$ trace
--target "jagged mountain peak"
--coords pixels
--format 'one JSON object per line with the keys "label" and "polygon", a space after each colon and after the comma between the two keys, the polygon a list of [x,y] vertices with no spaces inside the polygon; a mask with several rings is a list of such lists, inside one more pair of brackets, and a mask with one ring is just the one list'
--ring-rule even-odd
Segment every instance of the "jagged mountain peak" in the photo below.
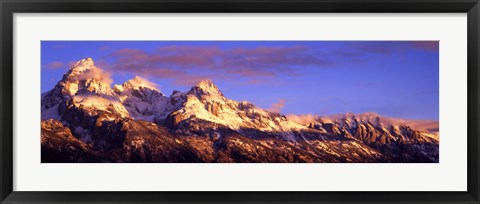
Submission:
{"label": "jagged mountain peak", "polygon": [[[343,119],[343,123],[348,123],[346,124],[355,126],[357,122],[358,123],[369,123],[374,125],[377,127],[381,127],[383,126],[385,121],[379,114],[372,112],[368,112],[357,114],[350,112],[346,112],[341,118],[342,121]],[[388,124],[386,125],[391,125],[389,124]]]}
{"label": "jagged mountain peak", "polygon": [[158,87],[155,83],[151,82],[144,78],[137,76],[135,76],[135,77],[125,82],[121,85],[118,84],[114,86],[114,90],[118,93],[121,93],[126,91],[141,90],[147,90],[160,93],[160,91]]}
{"label": "jagged mountain peak", "polygon": [[207,95],[214,96],[222,96],[223,98],[223,94],[219,89],[213,82],[212,80],[202,80],[194,86],[192,88],[189,92],[190,94],[194,94],[198,96],[203,96]]}
{"label": "jagged mountain peak", "polygon": [[155,83],[151,82],[144,78],[137,76],[135,76],[135,77],[127,81],[123,84],[123,87],[132,89],[147,88],[154,90],[159,91],[158,87]]}
{"label": "jagged mountain peak", "polygon": [[76,62],[64,76],[57,86],[61,87],[63,96],[64,95],[72,96],[78,94],[95,93],[110,95],[114,94],[109,84],[113,83],[111,77],[110,79],[110,74],[95,66],[95,64],[92,58],[86,58]]}
{"label": "jagged mountain peak", "polygon": [[206,80],[202,80],[197,83],[196,86],[204,87],[207,86],[207,87],[210,86],[215,86],[215,85],[212,80],[208,79],[204,79]]}
{"label": "jagged mountain peak", "polygon": [[336,123],[341,125],[345,125],[349,126],[354,127],[359,123],[368,123],[377,127],[383,128],[387,128],[391,127],[395,128],[401,126],[407,126],[418,130],[430,132],[438,132],[438,128],[439,124],[438,121],[430,120],[419,120],[409,119],[395,118],[381,115],[377,113],[373,112],[367,112],[355,114],[356,113],[347,112],[349,113],[331,115],[323,116],[316,118],[317,121],[323,123]]}
{"label": "jagged mountain peak", "polygon": [[324,116],[321,118],[326,118],[334,120],[341,120],[339,119],[346,120],[358,120],[369,121],[376,120],[384,117],[374,112],[370,112],[358,113],[358,114],[351,112],[345,112],[347,113],[342,113]]}
{"label": "jagged mountain peak", "polygon": [[358,113],[358,114],[351,112],[345,112],[347,113],[332,114],[334,115],[319,116],[317,120],[324,121],[322,122],[348,121],[369,122],[381,120],[385,118],[385,117],[378,114],[374,112],[370,112]]}
{"label": "jagged mountain peak", "polygon": [[70,73],[79,73],[84,72],[91,69],[96,69],[94,61],[92,58],[88,57],[80,60],[74,63],[72,67],[70,69]]}

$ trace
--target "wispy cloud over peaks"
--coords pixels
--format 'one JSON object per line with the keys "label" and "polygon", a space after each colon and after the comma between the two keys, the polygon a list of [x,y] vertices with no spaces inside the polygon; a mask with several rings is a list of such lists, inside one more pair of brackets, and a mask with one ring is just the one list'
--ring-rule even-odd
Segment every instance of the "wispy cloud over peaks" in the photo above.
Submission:
{"label": "wispy cloud over peaks", "polygon": [[285,106],[285,105],[287,101],[286,99],[279,99],[276,103],[272,104],[267,110],[271,112],[280,113]]}
{"label": "wispy cloud over peaks", "polygon": [[413,41],[413,46],[417,48],[418,49],[420,49],[428,51],[438,52],[439,50],[439,41],[415,41],[414,43]]}
{"label": "wispy cloud over peaks", "polygon": [[274,77],[280,74],[292,74],[297,71],[294,67],[326,63],[308,52],[310,48],[302,46],[280,47],[282,46],[240,48],[222,49],[216,46],[163,46],[151,51],[128,48],[118,50],[108,54],[111,64],[107,67],[113,71],[127,72],[139,75],[152,75],[159,78],[167,78],[174,79],[174,83],[179,84],[191,85],[201,80],[210,78],[218,80],[239,77],[248,77],[260,81],[265,77],[269,78]]}
{"label": "wispy cloud over peaks", "polygon": [[[298,42],[298,44],[280,45],[271,45],[223,47],[215,45],[172,45],[160,46],[153,49],[139,49],[135,48],[109,49],[111,53],[107,54],[105,68],[111,71],[130,73],[134,75],[153,76],[160,79],[171,79],[176,85],[192,85],[204,79],[223,80],[234,79],[239,77],[246,78],[245,81],[254,81],[260,83],[275,80],[280,76],[292,78],[305,73],[305,68],[320,69],[341,68],[344,63],[350,65],[370,60],[372,55],[389,55],[401,53],[414,49],[428,51],[438,49],[438,41],[373,41],[365,42],[361,41],[349,42],[340,41],[333,46],[326,44],[314,45],[316,44]],[[357,68],[364,67],[358,64]]]}
{"label": "wispy cloud over peaks", "polygon": [[313,122],[315,122],[318,117],[317,115],[309,114],[290,114],[286,116],[286,117],[295,122],[300,124],[307,125]]}
{"label": "wispy cloud over peaks", "polygon": [[359,56],[363,56],[371,54],[378,54],[382,55],[395,53],[396,54],[407,53],[413,50],[432,51],[437,52],[439,47],[439,41],[367,41],[363,42],[362,40],[357,42],[349,42],[349,49],[339,49],[338,52],[340,54],[346,54],[344,53],[354,54]]}
{"label": "wispy cloud over peaks", "polygon": [[67,65],[63,62],[59,61],[53,61],[53,62],[43,65],[44,68],[51,69],[56,69],[65,68],[66,66]]}
{"label": "wispy cloud over peaks", "polygon": [[135,76],[134,78],[129,80],[123,84],[123,86],[128,88],[135,89],[138,87],[143,87],[148,88],[159,91],[160,90],[159,86],[155,83],[148,80],[139,76]]}

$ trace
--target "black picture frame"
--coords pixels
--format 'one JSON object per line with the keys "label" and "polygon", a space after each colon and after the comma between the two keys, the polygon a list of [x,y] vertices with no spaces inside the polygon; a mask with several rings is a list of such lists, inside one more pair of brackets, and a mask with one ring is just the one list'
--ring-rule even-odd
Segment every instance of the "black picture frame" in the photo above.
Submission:
{"label": "black picture frame", "polygon": [[[35,0],[0,0],[1,18],[1,53],[0,57],[1,67],[0,149],[0,199],[1,203],[65,203],[69,202],[84,203],[216,203],[391,203],[479,203],[479,131],[478,127],[479,121],[479,49],[480,38],[479,33],[480,7],[479,0],[336,0],[234,0],[227,1],[217,0],[105,0]],[[415,13],[419,12],[434,13],[467,13],[468,23],[468,155],[468,190],[464,192],[33,192],[13,191],[13,120],[14,116],[12,111],[15,104],[13,100],[13,14],[18,13],[115,13],[120,12],[131,13],[156,12],[179,13],[196,12],[231,13],[253,13],[257,12],[278,13],[298,13],[317,12],[340,13],[346,12],[361,13],[371,12],[376,13]]]}

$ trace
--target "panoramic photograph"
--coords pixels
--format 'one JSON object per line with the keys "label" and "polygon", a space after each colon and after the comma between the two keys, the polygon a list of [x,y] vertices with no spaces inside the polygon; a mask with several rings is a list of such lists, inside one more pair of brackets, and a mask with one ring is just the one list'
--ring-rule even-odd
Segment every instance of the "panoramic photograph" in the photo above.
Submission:
{"label": "panoramic photograph", "polygon": [[41,41],[41,163],[439,163],[439,41]]}

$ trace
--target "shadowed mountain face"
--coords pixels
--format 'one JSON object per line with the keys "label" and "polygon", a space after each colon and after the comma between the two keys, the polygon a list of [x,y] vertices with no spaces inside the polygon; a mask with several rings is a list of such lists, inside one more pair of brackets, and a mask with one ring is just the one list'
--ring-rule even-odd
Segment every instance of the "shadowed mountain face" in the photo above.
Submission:
{"label": "shadowed mountain face", "polygon": [[168,98],[150,82],[137,76],[121,85],[116,85],[112,88],[103,71],[95,66],[91,57],[76,63],[63,77],[52,90],[42,94],[42,132],[41,136],[42,148],[42,162],[271,162],[425,162],[430,163],[439,161],[438,123],[421,121],[402,120],[384,117],[371,113],[355,115],[349,114],[314,118],[308,123],[303,124],[286,116],[261,109],[248,102],[227,99],[212,81],[202,81],[186,92],[174,91]]}

